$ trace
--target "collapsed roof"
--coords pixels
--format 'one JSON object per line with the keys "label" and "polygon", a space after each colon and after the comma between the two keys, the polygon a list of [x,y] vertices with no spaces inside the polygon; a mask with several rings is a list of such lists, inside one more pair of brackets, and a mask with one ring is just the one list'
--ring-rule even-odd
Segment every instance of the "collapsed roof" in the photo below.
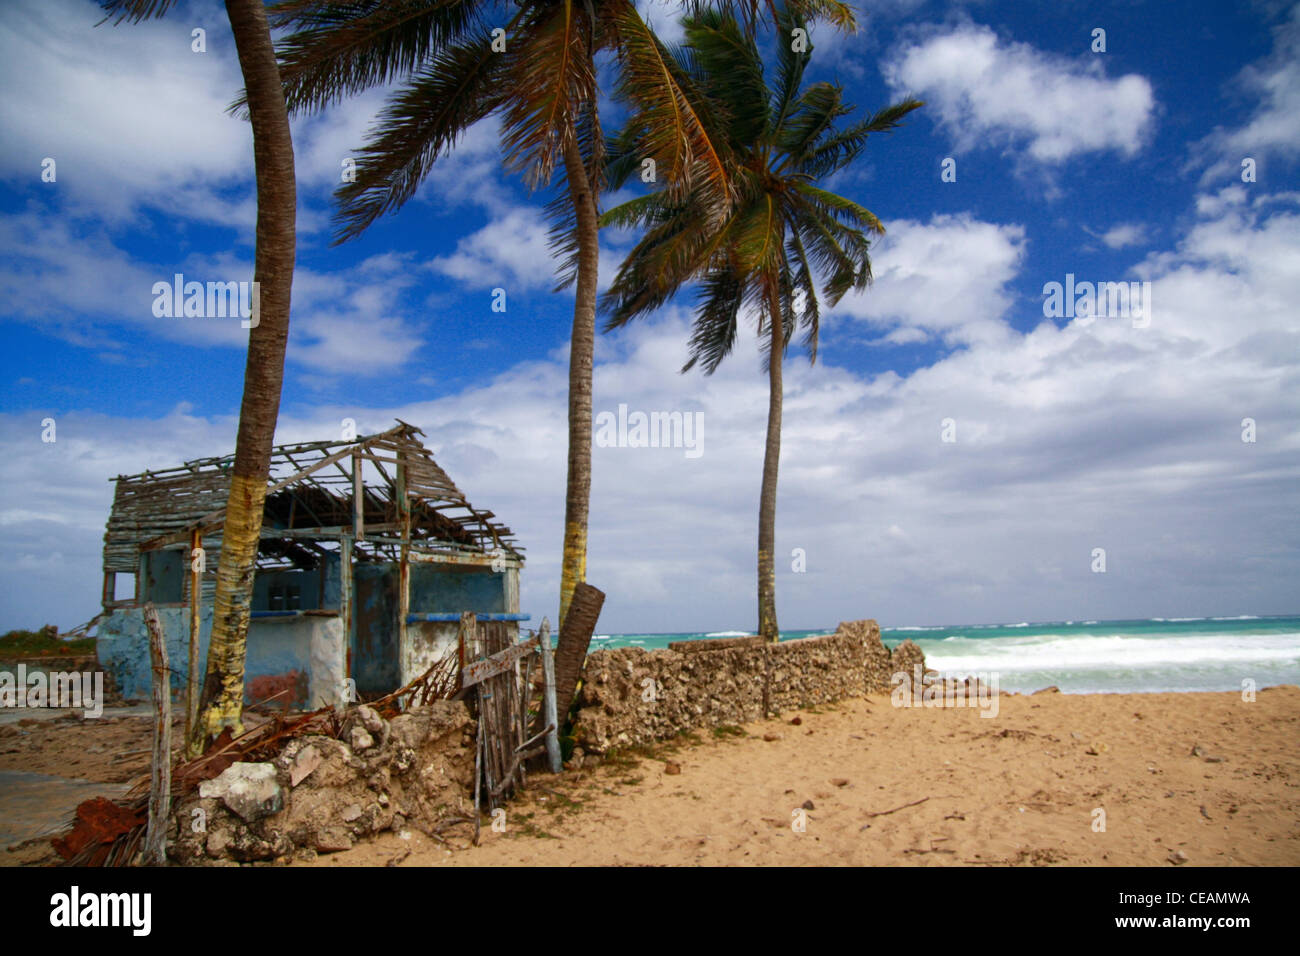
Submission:
{"label": "collapsed roof", "polygon": [[[422,430],[400,420],[397,426],[384,432],[348,440],[313,442],[273,447],[258,568],[315,567],[322,555],[337,551],[343,536],[354,538],[353,556],[357,561],[390,561],[399,558],[404,524],[399,504],[404,494],[410,508],[408,550],[436,559],[480,564],[487,555],[522,563],[523,551],[508,527],[494,520],[493,512],[474,508],[421,442]],[[105,536],[104,572],[137,572],[141,552],[187,547],[195,531],[202,537],[210,576],[217,569],[211,553],[219,547],[234,455],[195,459],[173,468],[117,477],[114,501]]]}

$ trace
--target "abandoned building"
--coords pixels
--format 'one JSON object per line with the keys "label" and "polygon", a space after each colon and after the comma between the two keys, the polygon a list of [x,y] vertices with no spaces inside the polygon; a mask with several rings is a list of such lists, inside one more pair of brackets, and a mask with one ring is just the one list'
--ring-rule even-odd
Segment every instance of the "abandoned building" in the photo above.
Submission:
{"label": "abandoned building", "polygon": [[[399,421],[397,427],[366,437],[274,447],[252,599],[245,671],[245,701],[299,709],[339,705],[353,690],[362,700],[388,693],[418,677],[441,655],[455,652],[459,614],[475,611],[481,620],[517,622],[528,617],[519,613],[519,577],[524,551],[492,512],[475,509],[423,446],[419,428]],[[206,665],[225,508],[233,456],[194,460],[173,468],[119,477],[105,536],[103,610],[98,633],[98,657],[125,698],[146,698],[150,688],[150,658],[143,604],[152,601],[159,613],[171,662],[173,694],[185,691],[192,639],[197,638],[199,677]]]}

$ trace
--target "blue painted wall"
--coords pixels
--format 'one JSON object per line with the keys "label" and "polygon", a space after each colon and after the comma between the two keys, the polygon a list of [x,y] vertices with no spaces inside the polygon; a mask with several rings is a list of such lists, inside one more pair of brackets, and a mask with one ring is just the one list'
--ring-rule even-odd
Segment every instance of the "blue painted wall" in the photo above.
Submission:
{"label": "blue painted wall", "polygon": [[471,566],[418,564],[411,567],[409,608],[411,612],[471,611],[486,612],[505,612],[505,574]]}
{"label": "blue painted wall", "polygon": [[[311,648],[311,630],[321,624],[321,619],[294,617],[251,622],[249,631],[245,672],[245,703],[258,703],[252,694],[254,681],[260,677],[281,677],[295,671],[301,675],[304,689],[312,667]],[[142,700],[150,697],[152,684],[148,636],[142,608],[122,608],[115,610],[100,622],[97,643],[97,655],[101,666],[112,675],[119,691],[124,698]],[[189,630],[189,607],[158,607],[157,611],[163,628],[169,659],[173,697],[183,698],[188,680]],[[201,674],[205,671],[213,615],[212,606],[201,608],[199,666]]]}

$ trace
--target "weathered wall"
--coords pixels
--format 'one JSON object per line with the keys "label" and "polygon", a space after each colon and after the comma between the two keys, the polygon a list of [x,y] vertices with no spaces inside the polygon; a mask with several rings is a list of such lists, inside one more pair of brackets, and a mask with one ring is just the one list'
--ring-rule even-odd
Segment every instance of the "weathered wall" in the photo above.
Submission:
{"label": "weathered wall", "polygon": [[[495,573],[488,568],[448,564],[414,564],[410,573],[410,611],[414,613],[475,611],[482,613],[518,611],[517,581],[519,573],[514,568]],[[456,652],[459,622],[418,622],[404,626],[401,643],[399,684],[404,685],[420,676],[441,657]]]}
{"label": "weathered wall", "polygon": [[684,731],[747,723],[788,710],[814,706],[865,693],[889,693],[892,672],[925,663],[919,648],[907,640],[891,654],[880,640],[879,628],[874,619],[842,623],[834,634],[772,644],[749,638],[681,643],[664,650],[630,648],[596,651],[587,656],[575,730],[578,746],[593,753],[670,738]]}
{"label": "weathered wall", "polygon": [[[274,705],[308,709],[342,702],[345,653],[342,622],[335,616],[306,615],[252,620],[249,629],[245,670],[245,702],[258,703],[278,691],[289,690],[288,696],[275,699]],[[141,608],[117,609],[100,622],[97,645],[98,659],[125,699],[147,699],[152,691],[148,635]],[[158,613],[167,645],[173,695],[183,696],[187,684],[189,645],[189,607],[158,607]],[[212,606],[201,607],[199,666],[205,669],[212,621]]]}

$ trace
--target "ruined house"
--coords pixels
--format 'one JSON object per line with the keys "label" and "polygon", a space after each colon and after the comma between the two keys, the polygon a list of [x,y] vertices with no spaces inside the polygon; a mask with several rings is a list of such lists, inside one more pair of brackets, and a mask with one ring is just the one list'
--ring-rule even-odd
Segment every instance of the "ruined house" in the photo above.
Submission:
{"label": "ruined house", "polygon": [[[476,611],[481,620],[519,622],[519,575],[524,551],[491,512],[474,508],[422,444],[420,429],[402,422],[385,432],[355,439],[277,446],[273,451],[252,600],[245,673],[245,701],[299,709],[339,704],[354,691],[362,700],[390,692],[422,674],[442,654],[455,652],[459,614]],[[156,605],[167,641],[175,693],[185,688],[192,641],[196,641],[199,679],[205,667],[232,456],[192,460],[178,467],[119,477],[105,536],[103,610],[98,633],[98,657],[126,698],[143,698],[150,692],[150,663],[143,603]]]}

